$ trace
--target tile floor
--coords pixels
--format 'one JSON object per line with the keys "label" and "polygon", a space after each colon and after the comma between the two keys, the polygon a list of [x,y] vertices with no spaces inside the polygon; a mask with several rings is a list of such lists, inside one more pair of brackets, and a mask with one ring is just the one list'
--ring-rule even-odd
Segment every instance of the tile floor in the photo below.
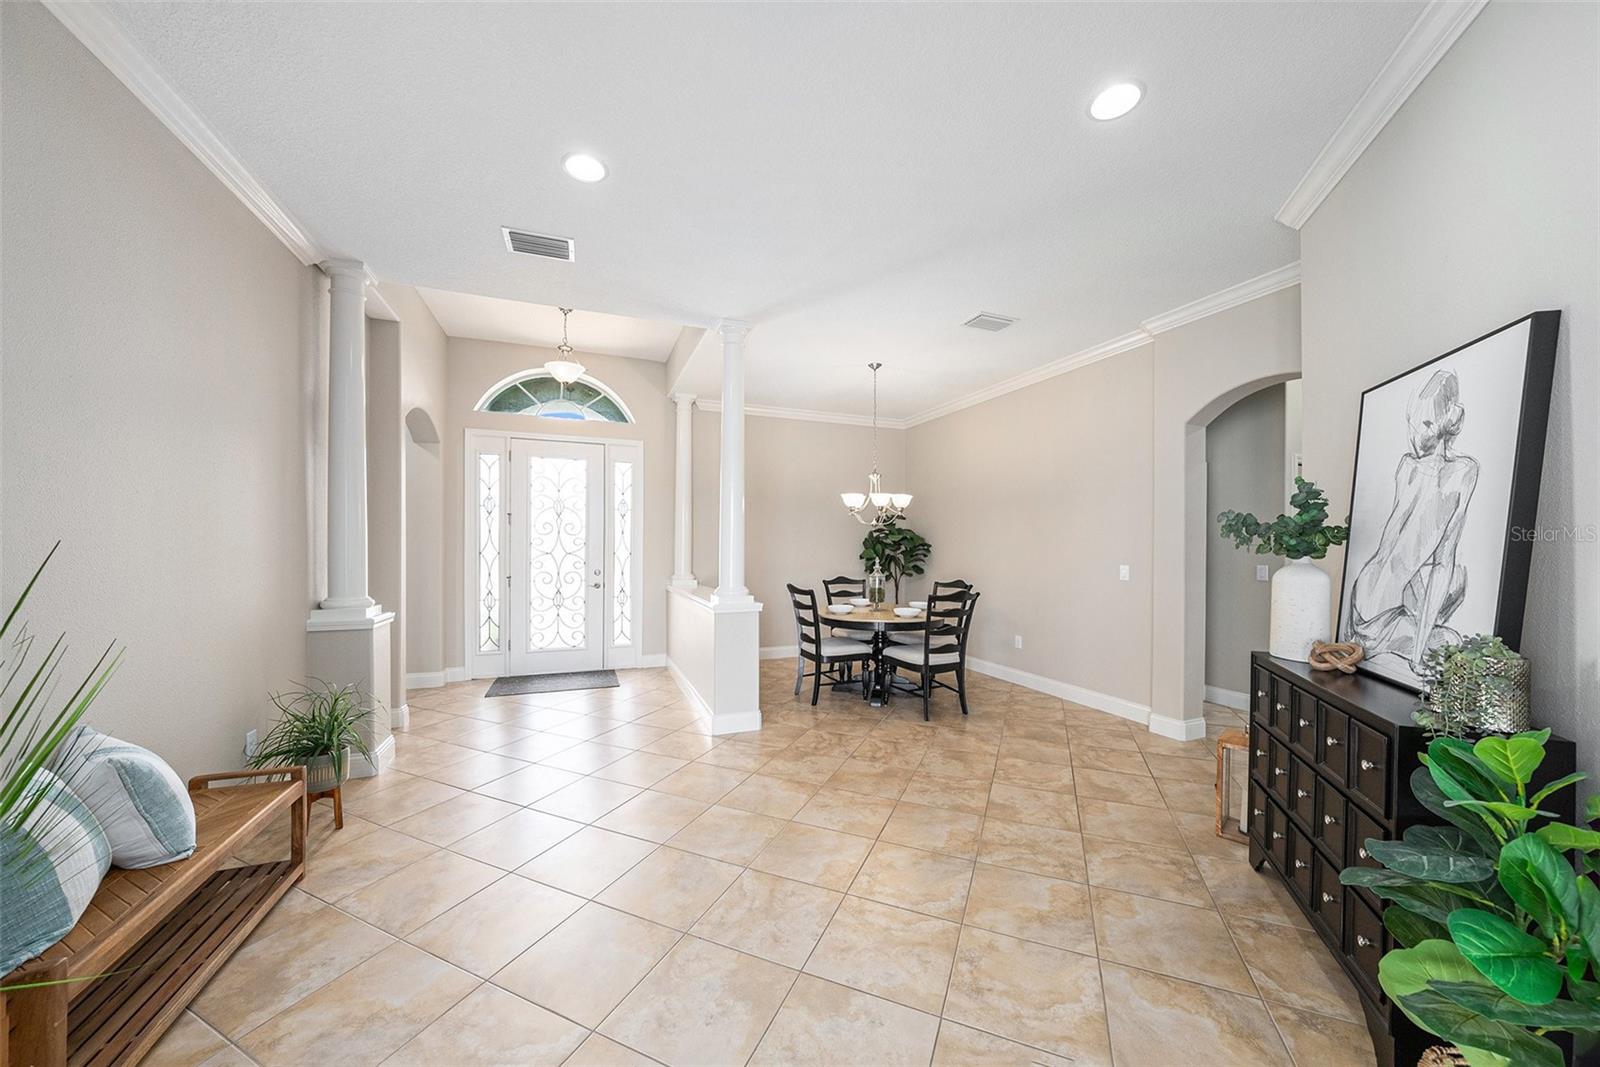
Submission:
{"label": "tile floor", "polygon": [[[482,682],[411,693],[411,720],[391,771],[347,786],[345,829],[332,833],[328,804],[316,806],[309,873],[192,1005],[147,1062],[178,1064],[867,1064],[1367,1065],[1374,1060],[1354,992],[1283,891],[1248,867],[1243,847],[1214,837],[1209,743],[1175,744],[1114,717],[988,678],[974,678],[970,719],[942,693],[930,725],[909,698],[878,712],[848,693],[827,694],[817,709],[791,695],[792,660],[763,663],[764,729],[743,736],[709,737],[664,670],[627,671],[615,690],[484,699]],[[1214,734],[1240,721],[1224,709],[1210,709]]]}

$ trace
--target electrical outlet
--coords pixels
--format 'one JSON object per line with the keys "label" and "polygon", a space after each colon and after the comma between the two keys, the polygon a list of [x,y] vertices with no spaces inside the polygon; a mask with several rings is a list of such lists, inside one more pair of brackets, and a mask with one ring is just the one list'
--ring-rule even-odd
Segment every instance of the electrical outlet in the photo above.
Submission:
{"label": "electrical outlet", "polygon": [[247,760],[254,758],[258,745],[257,731],[252,729],[245,732],[244,749],[244,755]]}
{"label": "electrical outlet", "polygon": [[1024,646],[1023,643],[1023,636],[1019,634],[1014,636],[1014,646],[1016,650],[1022,650]]}
{"label": "electrical outlet", "polygon": [[1257,582],[1265,582],[1269,581],[1269,565],[1261,564],[1256,566],[1255,571]]}
{"label": "electrical outlet", "polygon": [[1119,566],[1119,580],[1124,582],[1131,581],[1131,569],[1130,565],[1124,564]]}

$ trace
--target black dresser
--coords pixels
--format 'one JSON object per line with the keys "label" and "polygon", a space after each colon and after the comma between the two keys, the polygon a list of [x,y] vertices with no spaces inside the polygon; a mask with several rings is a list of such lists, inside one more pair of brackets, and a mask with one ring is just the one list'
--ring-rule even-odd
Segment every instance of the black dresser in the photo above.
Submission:
{"label": "black dresser", "polygon": [[[1363,887],[1342,887],[1337,876],[1346,865],[1376,865],[1362,845],[1367,838],[1396,839],[1412,824],[1440,821],[1411,798],[1409,779],[1428,740],[1411,716],[1420,703],[1415,694],[1370,675],[1312,671],[1307,664],[1255,652],[1252,656],[1250,731],[1249,849],[1252,866],[1274,870],[1354,982],[1361,998],[1380,1066],[1411,1067],[1426,1048],[1440,1041],[1416,1027],[1384,997],[1377,981],[1379,959],[1394,945],[1381,920],[1383,902]],[[1552,736],[1535,782],[1548,782],[1575,770],[1574,743]],[[1568,788],[1543,805],[1574,822],[1575,791]]]}

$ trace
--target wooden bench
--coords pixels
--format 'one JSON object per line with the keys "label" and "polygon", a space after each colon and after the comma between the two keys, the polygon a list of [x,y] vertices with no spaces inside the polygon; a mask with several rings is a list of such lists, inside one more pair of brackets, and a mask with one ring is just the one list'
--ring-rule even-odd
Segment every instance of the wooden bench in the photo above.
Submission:
{"label": "wooden bench", "polygon": [[[54,946],[0,980],[0,985],[54,983],[9,991],[0,1015],[10,1030],[0,1067],[61,1067],[66,1064],[94,1067],[137,1063],[304,871],[306,823],[304,767],[243,771],[197,776],[188,782],[197,822],[197,849],[187,860],[139,870],[111,869],[75,928]],[[290,858],[279,861],[239,867],[232,854],[289,810]],[[213,784],[262,778],[270,780],[213,789]]]}

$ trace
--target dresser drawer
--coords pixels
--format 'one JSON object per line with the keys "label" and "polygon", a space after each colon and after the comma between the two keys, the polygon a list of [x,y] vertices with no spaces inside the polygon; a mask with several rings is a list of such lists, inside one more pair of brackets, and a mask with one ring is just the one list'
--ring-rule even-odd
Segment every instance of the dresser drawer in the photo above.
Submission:
{"label": "dresser drawer", "polygon": [[1270,776],[1268,739],[1263,720],[1252,717],[1249,728],[1250,748],[1250,765],[1252,773],[1265,783]]}
{"label": "dresser drawer", "polygon": [[1290,868],[1288,861],[1290,825],[1283,808],[1268,796],[1266,800],[1265,843],[1266,849],[1274,865],[1286,879],[1289,875]]}
{"label": "dresser drawer", "polygon": [[1385,932],[1378,907],[1368,903],[1362,893],[1347,894],[1348,907],[1347,922],[1349,936],[1345,950],[1348,957],[1355,965],[1358,977],[1371,997],[1376,1000],[1383,996],[1378,981],[1378,967],[1385,950]]}
{"label": "dresser drawer", "polygon": [[1315,758],[1318,770],[1329,777],[1339,786],[1346,786],[1348,782],[1350,719],[1345,713],[1323,702],[1319,702],[1319,712],[1320,726]]}
{"label": "dresser drawer", "polygon": [[1353,759],[1349,782],[1353,791],[1371,804],[1375,811],[1386,817],[1389,813],[1390,790],[1389,786],[1392,755],[1390,737],[1361,723],[1352,723],[1354,736]]}
{"label": "dresser drawer", "polygon": [[1291,787],[1290,808],[1306,827],[1313,827],[1315,823],[1315,804],[1317,777],[1308,763],[1297,756],[1291,755],[1292,771],[1290,777]]}
{"label": "dresser drawer", "polygon": [[1252,667],[1252,695],[1251,700],[1252,716],[1258,718],[1264,723],[1270,721],[1271,675],[1263,669]]}
{"label": "dresser drawer", "polygon": [[1291,689],[1290,694],[1287,732],[1291,747],[1308,761],[1315,761],[1318,741],[1318,730],[1316,702],[1313,697],[1299,689]]}
{"label": "dresser drawer", "polygon": [[[1381,867],[1380,863],[1367,852],[1364,843],[1369,837],[1383,840],[1389,837],[1382,827],[1352,802],[1348,807],[1349,818],[1346,860],[1348,866]],[[1365,887],[1359,887],[1359,894],[1365,897],[1375,907],[1381,907],[1375,894]]]}
{"label": "dresser drawer", "polygon": [[1343,944],[1345,887],[1338,880],[1339,869],[1321,854],[1317,852],[1314,857],[1313,897],[1311,904],[1312,919],[1320,925],[1330,944],[1338,946]]}
{"label": "dresser drawer", "polygon": [[1274,676],[1270,680],[1270,693],[1271,705],[1269,709],[1269,721],[1274,730],[1283,735],[1287,736],[1290,720],[1290,706],[1294,687],[1282,679]]}
{"label": "dresser drawer", "polygon": [[1286,746],[1275,738],[1269,737],[1267,742],[1268,752],[1268,773],[1265,780],[1270,790],[1285,807],[1290,803],[1291,758]]}
{"label": "dresser drawer", "polygon": [[1316,801],[1313,831],[1315,836],[1327,849],[1332,856],[1342,859],[1346,856],[1345,844],[1347,833],[1348,803],[1344,795],[1326,781],[1319,777],[1316,784]]}
{"label": "dresser drawer", "polygon": [[1262,786],[1252,780],[1249,787],[1249,807],[1247,833],[1263,850],[1267,852],[1267,819],[1269,804]]}
{"label": "dresser drawer", "polygon": [[1313,903],[1313,880],[1317,854],[1309,839],[1291,824],[1288,833],[1288,851],[1289,865],[1287,872],[1290,890],[1308,909]]}

